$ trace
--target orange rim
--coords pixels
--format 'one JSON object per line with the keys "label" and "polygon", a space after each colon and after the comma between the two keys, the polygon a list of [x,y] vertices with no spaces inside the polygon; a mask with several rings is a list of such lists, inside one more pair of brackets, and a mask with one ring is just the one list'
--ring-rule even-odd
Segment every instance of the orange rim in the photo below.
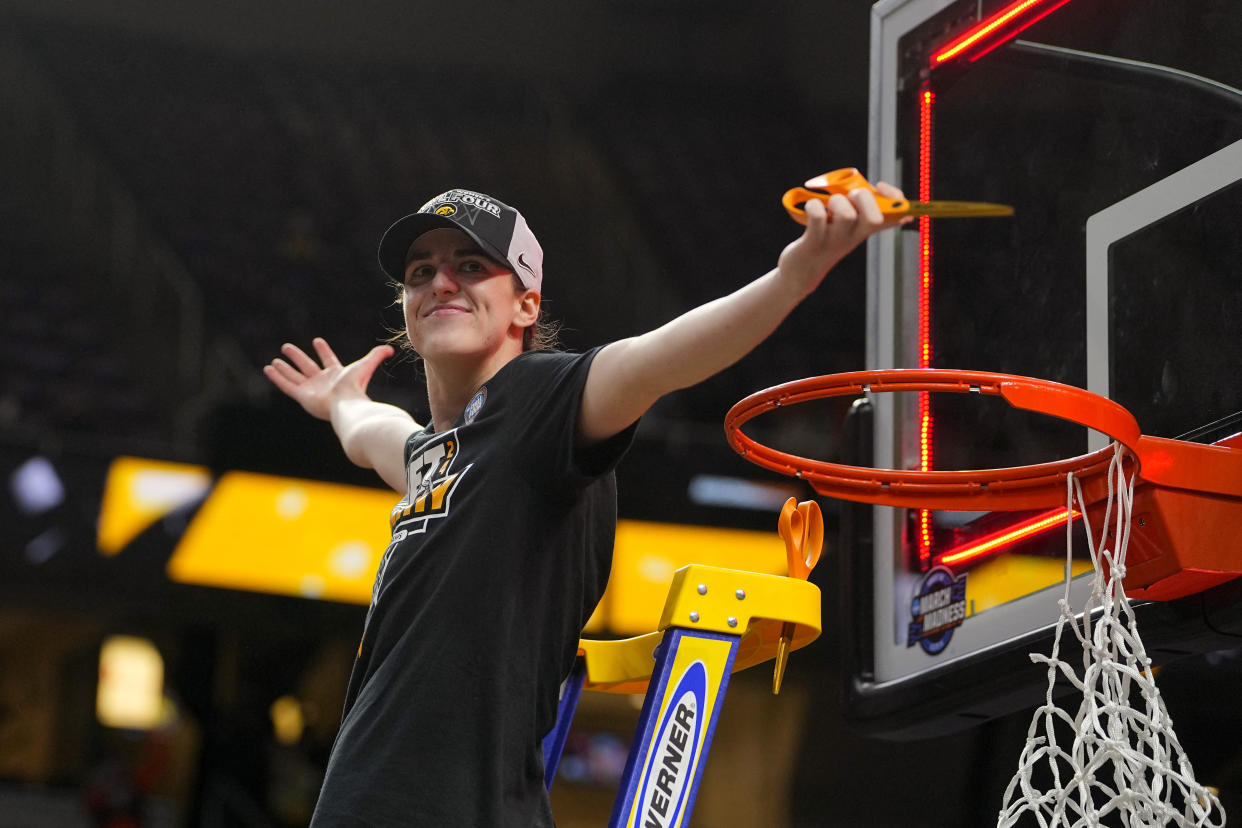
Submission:
{"label": "orange rim", "polygon": [[1099,431],[1127,448],[1137,467],[1139,426],[1128,410],[1109,399],[1075,387],[1044,380],[996,373],[939,369],[900,369],[843,373],[799,380],[761,391],[738,402],[726,415],[725,428],[730,446],[749,461],[779,473],[807,480],[822,495],[883,505],[944,510],[1018,510],[1054,507],[1066,503],[1065,476],[1074,472],[1089,492],[1102,484],[1113,454],[1113,447],[1062,460],[1031,465],[980,470],[948,471],[893,470],[838,464],[788,454],[759,443],[742,432],[741,427],[755,417],[782,407],[823,398],[895,391],[974,393],[1003,397],[1012,407],[1049,414]]}

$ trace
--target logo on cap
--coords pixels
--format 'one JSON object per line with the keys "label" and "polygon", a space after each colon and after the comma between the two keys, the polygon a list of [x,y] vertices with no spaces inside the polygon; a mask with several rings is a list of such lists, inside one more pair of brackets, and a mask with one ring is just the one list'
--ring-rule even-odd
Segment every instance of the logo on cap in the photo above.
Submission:
{"label": "logo on cap", "polygon": [[517,258],[517,263],[524,268],[532,273],[532,275],[536,273],[534,270],[524,259],[525,253],[520,253]]}
{"label": "logo on cap", "polygon": [[434,211],[436,215],[448,217],[457,213],[457,208],[450,204],[444,204]]}

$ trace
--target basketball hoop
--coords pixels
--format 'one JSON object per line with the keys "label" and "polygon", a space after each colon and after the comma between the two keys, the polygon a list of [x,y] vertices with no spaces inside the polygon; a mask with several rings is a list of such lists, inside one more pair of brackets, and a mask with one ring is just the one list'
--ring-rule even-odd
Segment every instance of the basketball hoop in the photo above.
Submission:
{"label": "basketball hoop", "polygon": [[1113,453],[1111,447],[1065,460],[1016,467],[960,471],[889,470],[837,464],[795,456],[762,445],[742,432],[740,427],[758,415],[798,403],[829,397],[915,391],[969,393],[1003,397],[1012,407],[1042,412],[1098,430],[1136,454],[1141,431],[1133,416],[1119,404],[1078,388],[1043,380],[1003,374],[937,369],[903,369],[844,373],[801,380],[767,389],[741,400],[726,415],[725,427],[731,447],[749,460],[768,469],[807,480],[820,494],[850,500],[909,508],[968,511],[1054,508],[1063,504],[1066,474],[1073,472],[1090,494],[1103,480]]}
{"label": "basketball hoop", "polygon": [[1113,446],[1068,459],[1015,467],[961,471],[880,469],[840,464],[791,455],[760,443],[741,431],[743,425],[763,413],[816,399],[887,392],[950,392],[999,396],[1015,408],[1051,415],[1099,431],[1124,448],[1125,464],[1136,483],[1134,549],[1125,585],[1134,597],[1166,600],[1197,592],[1242,574],[1242,548],[1233,533],[1224,543],[1222,527],[1242,525],[1242,446],[1209,445],[1142,435],[1134,417],[1122,405],[1082,389],[1046,380],[997,373],[939,369],[898,369],[844,373],[799,380],[761,391],[738,402],[726,415],[725,428],[730,445],[746,459],[770,470],[806,480],[820,495],[903,508],[960,511],[1000,511],[1055,508],[1064,505],[1066,485],[1071,475],[1082,488],[1085,502],[1092,507],[1106,500]]}
{"label": "basketball hoop", "polygon": [[[1137,597],[1163,601],[1198,592],[1242,574],[1242,544],[1235,529],[1242,524],[1242,436],[1235,435],[1214,446],[1145,436],[1128,410],[1101,396],[1060,383],[1002,374],[934,369],[851,372],[802,380],[764,390],[737,403],[724,422],[730,445],[744,457],[765,468],[806,480],[822,495],[912,509],[987,511],[1060,507],[1081,514],[1094,573],[1087,605],[1070,607],[1074,536],[1066,520],[1066,581],[1051,654],[1030,654],[1048,670],[1045,703],[1034,712],[1024,749],[998,815],[997,828],[1009,828],[1026,819],[1051,828],[1093,827],[1111,823],[1211,827],[1225,824],[1219,797],[1197,781],[1154,681],[1153,665],[1139,636],[1127,591]],[[999,396],[1013,407],[1051,415],[1100,431],[1114,441],[1110,447],[1069,459],[1018,467],[960,471],[874,469],[813,460],[777,451],[745,435],[740,428],[759,414],[814,399],[895,391],[974,393]],[[1082,646],[1082,669],[1061,658],[1061,642],[1069,634]],[[1078,689],[1079,705],[1064,707],[1053,696],[1058,681]]]}

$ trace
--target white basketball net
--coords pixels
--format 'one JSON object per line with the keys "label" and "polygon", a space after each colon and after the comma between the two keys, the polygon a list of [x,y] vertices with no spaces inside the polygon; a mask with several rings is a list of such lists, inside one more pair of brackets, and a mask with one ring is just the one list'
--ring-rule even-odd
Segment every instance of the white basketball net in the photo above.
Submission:
{"label": "white basketball net", "polygon": [[[1098,544],[1088,520],[1080,482],[1070,475],[1067,485],[1067,509],[1081,511],[1095,573],[1091,591],[1079,619],[1070,605],[1072,520],[1067,520],[1066,584],[1051,655],[1030,654],[1033,662],[1046,664],[1048,681],[1044,704],[1034,712],[1017,771],[1006,790],[997,826],[1036,825],[1046,828],[1078,828],[1082,826],[1224,826],[1224,813],[1217,796],[1196,781],[1191,764],[1183,752],[1158,689],[1122,583],[1133,499],[1133,474],[1128,480],[1123,465],[1124,448],[1118,446],[1109,470],[1109,496]],[[1063,633],[1068,628],[1078,639],[1083,651],[1081,673],[1058,657]],[[1066,710],[1053,700],[1053,687],[1059,676],[1077,688],[1081,695],[1065,699]]]}

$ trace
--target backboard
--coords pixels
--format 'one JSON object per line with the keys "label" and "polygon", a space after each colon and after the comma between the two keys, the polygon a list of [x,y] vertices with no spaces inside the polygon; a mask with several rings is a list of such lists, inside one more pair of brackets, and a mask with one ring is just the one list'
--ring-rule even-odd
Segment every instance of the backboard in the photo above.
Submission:
{"label": "backboard", "polygon": [[[1000,202],[1015,206],[1015,216],[1003,219],[929,220],[872,240],[868,249],[868,368],[929,367],[1010,373],[1076,385],[1111,398],[1133,412],[1144,434],[1214,443],[1242,431],[1242,66],[1242,12],[1233,0],[1184,3],[1101,0],[886,0],[872,8],[869,178],[899,183],[911,198]],[[843,541],[843,608],[850,645],[847,715],[866,730],[889,735],[933,735],[1032,704],[1045,679],[1025,654],[1047,646],[1064,580],[1065,513],[969,513],[850,506]],[[1022,465],[1078,455],[1105,445],[1103,435],[967,394],[881,394],[855,409],[855,463],[893,469],[964,469]],[[1237,580],[1191,598],[1143,607],[1142,632],[1156,658],[1235,644],[1213,631],[1242,626]],[[1075,604],[1083,604],[1089,568],[1076,524]]]}

